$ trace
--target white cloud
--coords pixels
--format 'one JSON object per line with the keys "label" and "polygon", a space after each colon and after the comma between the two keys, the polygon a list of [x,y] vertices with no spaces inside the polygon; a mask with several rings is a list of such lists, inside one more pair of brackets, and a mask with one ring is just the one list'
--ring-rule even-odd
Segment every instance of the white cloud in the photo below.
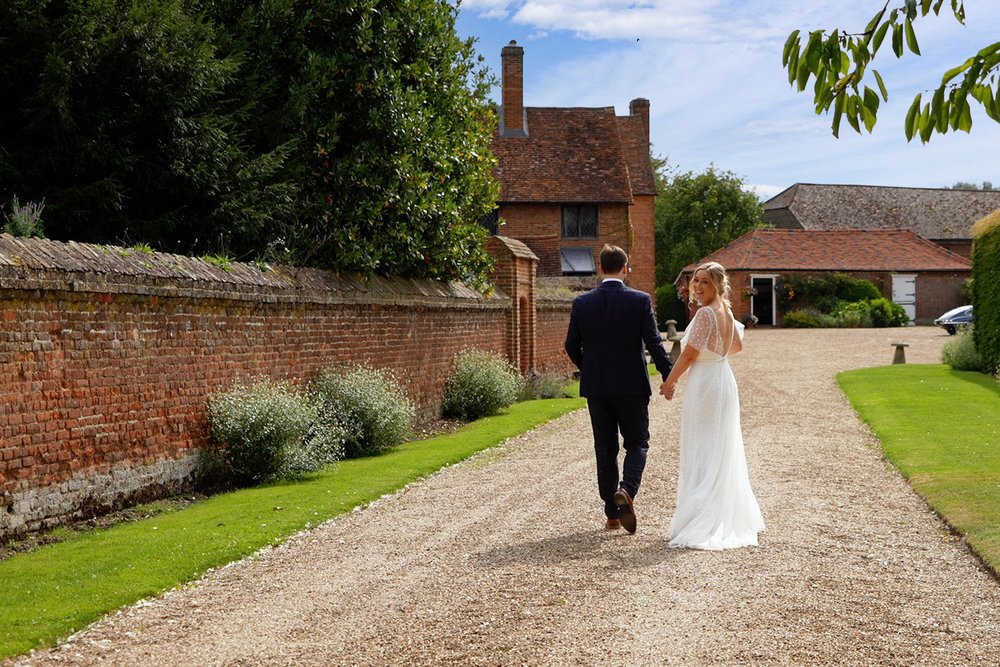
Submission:
{"label": "white cloud", "polygon": [[882,2],[830,3],[813,0],[777,0],[690,2],[602,0],[528,0],[520,2],[470,0],[461,7],[506,12],[506,20],[486,24],[498,46],[487,57],[499,73],[499,34],[516,36],[525,47],[525,104],[532,106],[615,106],[619,114],[627,113],[628,102],[638,96],[650,99],[652,151],[683,171],[701,171],[710,164],[741,177],[764,199],[797,182],[878,184],[941,187],[960,180],[1000,182],[997,163],[991,157],[1000,151],[1000,127],[975,107],[973,135],[934,136],[929,145],[905,141],[901,123],[913,95],[936,87],[942,73],[985,45],[1000,39],[1000,13],[972,17],[965,28],[948,15],[923,19],[916,27],[923,57],[908,54],[899,61],[885,45],[876,65],[889,86],[890,100],[882,105],[874,134],[859,136],[844,122],[839,140],[831,136],[831,115],[815,115],[810,88],[801,93],[794,92],[780,63],[782,44],[790,31],[840,27],[860,31]]}
{"label": "white cloud", "polygon": [[639,39],[690,38],[696,35],[704,38],[710,35],[708,11],[715,2],[690,3],[671,0],[639,3],[620,0],[528,0],[517,10],[512,19],[515,23],[533,26],[549,30],[566,30],[588,39]]}

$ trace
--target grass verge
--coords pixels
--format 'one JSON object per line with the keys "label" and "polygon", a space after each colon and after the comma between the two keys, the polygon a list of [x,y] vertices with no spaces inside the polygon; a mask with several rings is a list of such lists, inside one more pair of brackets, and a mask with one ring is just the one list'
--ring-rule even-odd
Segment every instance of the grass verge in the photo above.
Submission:
{"label": "grass verge", "polygon": [[881,442],[885,457],[898,468],[911,485],[952,528],[962,535],[970,547],[995,574],[1000,573],[1000,386],[990,376],[975,372],[955,371],[944,365],[895,365],[843,372],[837,376],[838,383],[863,421],[867,423]]}
{"label": "grass verge", "polygon": [[203,575],[205,571],[245,557],[266,546],[281,543],[291,535],[391,493],[416,480],[550,420],[586,405],[583,399],[578,397],[519,402],[499,415],[478,420],[454,432],[426,440],[408,443],[382,456],[344,461],[330,469],[298,481],[278,483],[217,495],[183,509],[102,530],[94,530],[39,549],[0,561],[0,659],[52,644],[118,608],[161,593]]}

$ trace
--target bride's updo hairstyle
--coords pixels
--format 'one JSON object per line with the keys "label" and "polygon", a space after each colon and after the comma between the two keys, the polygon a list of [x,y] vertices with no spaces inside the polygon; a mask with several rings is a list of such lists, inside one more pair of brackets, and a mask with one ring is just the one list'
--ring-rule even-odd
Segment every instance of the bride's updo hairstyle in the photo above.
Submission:
{"label": "bride's updo hairstyle", "polygon": [[[723,266],[716,262],[707,262],[698,266],[695,272],[702,271],[707,272],[717,292],[717,297],[727,310],[731,308],[730,297],[731,293],[731,289],[728,276]],[[695,298],[692,290],[689,299],[694,304]]]}

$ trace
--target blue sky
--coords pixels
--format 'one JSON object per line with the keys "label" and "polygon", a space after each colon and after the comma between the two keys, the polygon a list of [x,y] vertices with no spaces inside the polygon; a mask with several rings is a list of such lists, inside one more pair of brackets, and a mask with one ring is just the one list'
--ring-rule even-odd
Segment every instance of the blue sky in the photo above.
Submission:
{"label": "blue sky", "polygon": [[[883,3],[878,0],[858,0],[849,3],[809,0],[463,0],[459,8],[458,35],[477,38],[476,49],[499,79],[501,48],[513,39],[524,48],[524,102],[526,106],[585,107],[614,106],[619,115],[627,114],[630,99],[649,98],[652,151],[677,170],[700,172],[711,166],[734,173],[764,200],[797,182],[932,187],[948,187],[959,181],[1000,185],[1000,126],[974,105],[972,133],[935,134],[928,144],[905,140],[902,121],[915,94],[935,89],[944,72],[1000,38],[1000,15],[995,0],[968,0],[966,26],[958,23],[944,5],[941,16],[918,19],[916,26],[922,56],[907,53],[897,61],[887,39],[875,62],[890,92],[872,134],[859,135],[844,121],[839,140],[831,134],[829,115],[816,116],[809,92],[794,92],[781,65],[782,46],[790,31],[840,28],[859,33]],[[493,96],[499,102],[499,86]]]}

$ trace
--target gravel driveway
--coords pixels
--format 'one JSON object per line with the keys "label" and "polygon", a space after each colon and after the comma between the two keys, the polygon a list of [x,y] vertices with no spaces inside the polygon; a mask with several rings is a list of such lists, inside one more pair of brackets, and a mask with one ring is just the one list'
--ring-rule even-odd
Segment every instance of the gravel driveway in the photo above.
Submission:
{"label": "gravel driveway", "polygon": [[1000,663],[1000,586],[882,458],[870,434],[858,421],[832,379],[836,370],[889,364],[894,340],[906,340],[908,362],[937,363],[945,335],[939,328],[919,327],[905,330],[750,330],[746,351],[732,360],[743,400],[744,429],[752,480],[768,525],[758,547],[718,553],[667,549],[666,531],[674,504],[679,405],[655,397],[651,407],[651,450],[643,487],[636,501],[639,533],[605,532],[596,487],[591,436],[586,410],[568,415],[383,500],[204,577],[201,581],[112,615],[54,649],[21,658],[18,665],[607,665],[612,666],[745,664],[942,665],[995,665]]}

